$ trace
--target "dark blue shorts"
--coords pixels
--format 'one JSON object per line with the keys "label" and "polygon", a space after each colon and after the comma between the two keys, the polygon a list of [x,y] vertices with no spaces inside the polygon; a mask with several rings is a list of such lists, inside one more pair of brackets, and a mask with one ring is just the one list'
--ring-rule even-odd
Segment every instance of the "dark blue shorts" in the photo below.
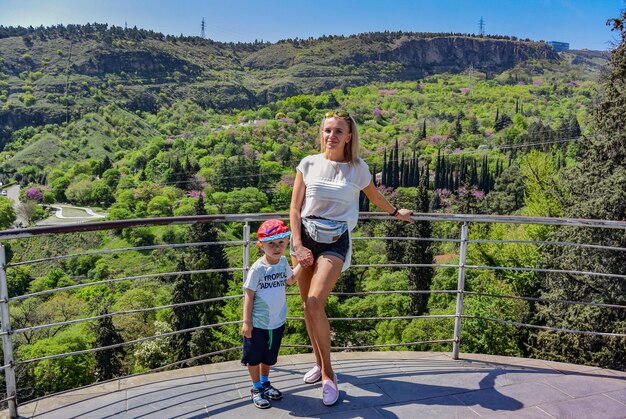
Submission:
{"label": "dark blue shorts", "polygon": [[252,331],[252,338],[243,337],[243,351],[241,363],[247,366],[255,366],[262,363],[266,365],[272,365],[276,364],[279,351],[285,327],[284,324],[278,328],[272,330],[262,329],[254,327]]}
{"label": "dark blue shorts", "polygon": [[[311,251],[315,261],[321,255],[325,254],[335,256],[345,262],[350,245],[349,240],[349,231],[344,232],[336,242],[330,243],[320,243],[313,240],[309,235],[306,229],[301,224],[301,235],[302,245]],[[293,243],[291,243],[290,250],[291,255],[295,257],[295,250],[293,247]]]}

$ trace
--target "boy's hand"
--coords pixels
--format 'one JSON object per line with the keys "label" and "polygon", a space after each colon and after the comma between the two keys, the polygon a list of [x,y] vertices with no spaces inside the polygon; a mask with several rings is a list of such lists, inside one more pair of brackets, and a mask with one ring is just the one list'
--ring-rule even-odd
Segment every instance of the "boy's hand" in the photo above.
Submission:
{"label": "boy's hand", "polygon": [[244,322],[242,326],[241,332],[243,336],[249,339],[252,337],[252,333],[253,327],[251,323],[249,322]]}

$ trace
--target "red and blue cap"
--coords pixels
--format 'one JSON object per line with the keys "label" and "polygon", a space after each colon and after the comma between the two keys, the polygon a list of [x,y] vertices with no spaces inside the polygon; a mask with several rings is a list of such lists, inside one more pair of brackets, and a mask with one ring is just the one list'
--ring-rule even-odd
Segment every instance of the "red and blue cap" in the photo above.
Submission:
{"label": "red and blue cap", "polygon": [[283,221],[278,219],[269,219],[263,222],[257,231],[257,237],[260,242],[264,242],[281,239],[282,238],[289,237],[291,233],[290,234],[289,228],[285,225]]}

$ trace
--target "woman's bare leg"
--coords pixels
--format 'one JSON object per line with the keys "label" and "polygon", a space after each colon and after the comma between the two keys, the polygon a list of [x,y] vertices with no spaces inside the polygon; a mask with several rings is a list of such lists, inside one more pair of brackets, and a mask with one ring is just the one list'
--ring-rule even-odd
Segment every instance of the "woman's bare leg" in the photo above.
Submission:
{"label": "woman's bare leg", "polygon": [[[298,280],[298,286],[300,295],[304,306],[308,295],[313,273],[313,267],[303,268],[300,278]],[[306,328],[313,350],[317,365],[321,365],[321,359],[319,353],[319,348],[315,339],[315,337],[311,332],[311,320],[305,309],[304,314]],[[292,263],[294,267],[298,262],[296,258],[292,256]]]}
{"label": "woman's bare leg", "polygon": [[305,319],[307,319],[307,330],[312,341],[317,347],[316,357],[322,370],[322,380],[333,379],[334,375],[332,368],[330,357],[330,325],[325,310],[325,305],[328,297],[339,277],[343,266],[343,261],[336,256],[322,255],[316,260],[312,278],[308,285],[308,292],[305,304]]}

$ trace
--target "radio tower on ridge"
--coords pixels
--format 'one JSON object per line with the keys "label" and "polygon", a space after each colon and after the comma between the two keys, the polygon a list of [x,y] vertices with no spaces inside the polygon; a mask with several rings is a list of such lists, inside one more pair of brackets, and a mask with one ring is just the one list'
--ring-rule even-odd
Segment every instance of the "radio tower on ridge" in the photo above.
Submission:
{"label": "radio tower on ridge", "polygon": [[205,20],[203,16],[201,23],[201,38],[205,39]]}
{"label": "radio tower on ridge", "polygon": [[478,24],[479,28],[479,34],[480,36],[484,36],[485,34],[485,23],[483,18],[481,15],[481,17]]}

